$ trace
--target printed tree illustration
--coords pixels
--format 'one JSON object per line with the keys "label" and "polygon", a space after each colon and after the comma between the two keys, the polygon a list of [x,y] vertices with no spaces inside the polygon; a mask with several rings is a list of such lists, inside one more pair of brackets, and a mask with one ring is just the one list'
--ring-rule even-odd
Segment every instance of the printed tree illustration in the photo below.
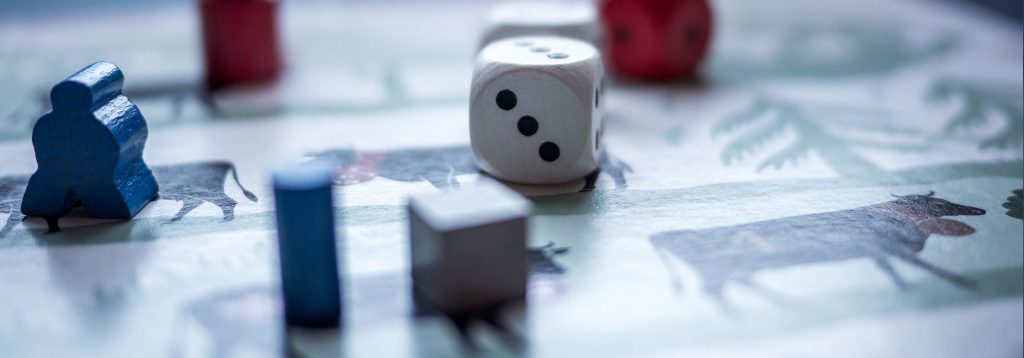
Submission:
{"label": "printed tree illustration", "polygon": [[1006,202],[1001,205],[1007,209],[1006,215],[1010,216],[1015,218],[1024,220],[1024,204],[1021,203],[1024,202],[1024,189],[1017,189],[1012,191],[1013,195],[1007,198]]}
{"label": "printed tree illustration", "polygon": [[[914,44],[906,34],[903,28],[891,25],[852,23],[841,23],[815,27],[803,24],[793,27],[781,40],[783,49],[777,58],[779,66],[791,72],[803,72],[810,76],[834,75],[838,76],[888,72],[900,66],[949,52],[955,44],[955,39],[947,35],[934,39],[923,46]],[[831,57],[827,60],[820,60],[816,53],[821,51],[815,45],[824,37],[840,38],[847,49],[844,56]]]}
{"label": "printed tree illustration", "polygon": [[881,168],[857,154],[855,148],[874,148],[907,151],[923,150],[922,146],[891,143],[861,139],[840,134],[854,129],[882,133],[908,135],[916,134],[915,130],[884,123],[865,121],[864,118],[882,116],[882,112],[852,108],[801,105],[775,98],[762,97],[756,100],[751,107],[720,120],[713,128],[712,135],[719,135],[739,131],[744,127],[750,128],[728,143],[721,153],[721,160],[727,165],[759,151],[769,141],[780,136],[788,129],[795,133],[796,139],[786,147],[777,151],[761,162],[757,168],[758,172],[770,167],[779,169],[788,163],[794,165],[814,151],[833,171],[845,176],[868,176],[882,172]]}
{"label": "printed tree illustration", "polygon": [[[875,22],[855,21],[842,21],[823,23],[793,22],[780,31],[773,40],[778,44],[776,51],[760,56],[728,54],[716,62],[714,69],[723,76],[745,79],[796,77],[810,78],[849,77],[884,74],[904,66],[948,54],[957,46],[959,39],[950,33],[936,31],[936,36],[922,42],[913,41],[903,26]],[[771,32],[772,28],[763,26],[749,26],[743,30],[753,33]],[[822,50],[823,47],[831,48],[832,52]]]}
{"label": "printed tree illustration", "polygon": [[926,98],[932,102],[947,102],[952,101],[957,97],[962,98],[962,109],[950,119],[945,128],[945,134],[952,135],[959,131],[986,124],[990,120],[989,115],[993,111],[998,113],[1005,119],[1005,124],[998,133],[981,141],[978,146],[982,149],[1020,147],[1024,138],[1024,87],[1020,84],[977,82],[947,78],[936,81],[931,87]]}

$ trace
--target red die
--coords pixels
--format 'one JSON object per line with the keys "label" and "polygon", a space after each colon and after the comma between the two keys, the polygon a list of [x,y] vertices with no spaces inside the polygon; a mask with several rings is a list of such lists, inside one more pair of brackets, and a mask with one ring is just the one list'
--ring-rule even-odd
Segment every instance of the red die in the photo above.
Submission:
{"label": "red die", "polygon": [[705,0],[603,0],[601,9],[604,34],[604,47],[606,61],[614,72],[624,77],[648,80],[659,80],[693,76],[698,66],[705,55],[711,35],[713,21],[710,7]]}
{"label": "red die", "polygon": [[283,66],[279,44],[277,14],[278,4],[276,0],[199,0],[200,6],[206,66],[206,81],[209,88],[214,89],[236,84],[248,84],[272,81],[278,77]]}

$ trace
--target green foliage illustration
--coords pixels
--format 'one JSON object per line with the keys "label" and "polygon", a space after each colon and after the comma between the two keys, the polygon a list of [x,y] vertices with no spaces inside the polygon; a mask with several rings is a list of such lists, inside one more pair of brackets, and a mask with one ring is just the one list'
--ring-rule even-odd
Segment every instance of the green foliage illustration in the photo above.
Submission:
{"label": "green foliage illustration", "polygon": [[872,117],[885,117],[884,113],[877,111],[843,107],[800,105],[780,99],[763,97],[758,99],[748,108],[724,118],[713,127],[712,134],[716,136],[739,131],[743,128],[750,128],[729,142],[719,156],[726,165],[757,153],[771,140],[779,137],[788,130],[795,134],[796,139],[786,147],[775,152],[761,162],[756,169],[760,172],[769,167],[779,169],[788,163],[795,166],[810,153],[814,152],[834,171],[845,176],[867,176],[879,173],[883,170],[855,152],[855,148],[870,148],[903,151],[919,151],[925,149],[919,145],[869,140],[846,134],[857,131],[901,135],[916,135],[915,130],[879,121],[870,121]]}
{"label": "green foliage illustration", "polygon": [[[756,56],[738,53],[725,55],[714,64],[713,72],[718,76],[737,79],[850,77],[885,74],[901,67],[950,53],[958,45],[957,37],[949,33],[940,32],[931,39],[921,42],[912,40],[905,28],[897,25],[866,21],[835,23],[797,23],[788,25],[776,35],[776,46],[773,51]],[[772,30],[759,26],[751,26],[743,31],[755,34]]]}
{"label": "green foliage illustration", "polygon": [[926,98],[932,102],[949,102],[958,97],[962,100],[962,107],[946,124],[945,133],[949,135],[988,123],[993,112],[997,113],[1003,117],[1005,123],[997,133],[981,141],[978,146],[983,149],[992,148],[1005,148],[1020,147],[1024,141],[1024,87],[1020,84],[986,83],[947,78],[936,81],[931,87]]}
{"label": "green foliage illustration", "polygon": [[1013,195],[1007,198],[1007,201],[1002,204],[1003,207],[1007,209],[1006,215],[1010,216],[1015,218],[1024,220],[1024,204],[1021,203],[1024,202],[1024,189],[1017,189],[1012,191]]}

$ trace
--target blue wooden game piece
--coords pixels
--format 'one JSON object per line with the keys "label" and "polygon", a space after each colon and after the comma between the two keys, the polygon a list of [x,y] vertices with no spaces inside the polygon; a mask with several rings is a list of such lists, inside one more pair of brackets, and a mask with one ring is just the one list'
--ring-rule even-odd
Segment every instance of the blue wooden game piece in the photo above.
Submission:
{"label": "blue wooden game piece", "polygon": [[309,327],[337,327],[341,318],[339,272],[336,252],[332,186],[332,168],[322,163],[315,162],[278,168],[273,174],[281,279],[285,310],[285,320],[290,325]]}
{"label": "blue wooden game piece", "polygon": [[38,169],[31,177],[24,195],[21,209],[25,215],[55,218],[62,216],[79,203],[84,208],[86,215],[97,218],[130,219],[158,194],[158,186],[154,176],[143,160],[142,155],[148,134],[147,124],[138,107],[122,95],[123,74],[116,65],[105,62],[97,62],[81,70],[54,86],[51,92],[52,110],[41,117],[34,127],[32,138]]}

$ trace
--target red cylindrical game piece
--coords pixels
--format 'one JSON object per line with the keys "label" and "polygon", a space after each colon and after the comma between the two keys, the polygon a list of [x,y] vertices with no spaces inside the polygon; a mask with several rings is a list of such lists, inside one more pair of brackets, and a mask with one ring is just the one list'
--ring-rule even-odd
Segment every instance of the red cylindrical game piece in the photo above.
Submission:
{"label": "red cylindrical game piece", "polygon": [[603,0],[601,7],[601,14],[604,33],[604,49],[606,62],[613,72],[623,77],[646,80],[665,80],[693,76],[704,57],[712,34],[713,22],[711,10],[706,0]]}
{"label": "red cylindrical game piece", "polygon": [[273,81],[280,75],[283,63],[278,36],[278,23],[277,16],[278,2],[274,0],[199,0],[203,35],[206,69],[206,81],[209,88],[214,89],[237,84],[249,84]]}

